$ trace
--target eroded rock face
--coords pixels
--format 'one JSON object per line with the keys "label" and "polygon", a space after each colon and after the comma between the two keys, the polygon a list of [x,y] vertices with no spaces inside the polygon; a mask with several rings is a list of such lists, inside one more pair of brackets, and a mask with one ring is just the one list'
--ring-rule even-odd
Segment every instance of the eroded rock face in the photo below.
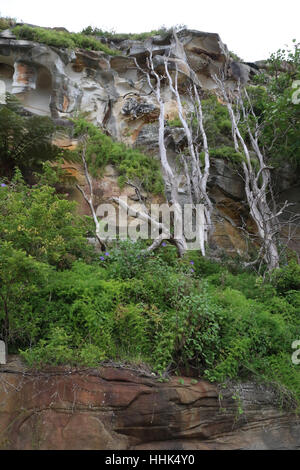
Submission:
{"label": "eroded rock face", "polygon": [[[150,49],[152,50],[154,66],[158,72],[164,72],[164,56],[168,53],[170,70],[179,69],[179,87],[187,106],[191,105],[187,90],[187,78],[191,79],[204,90],[212,90],[215,86],[213,75],[223,69],[227,74],[227,86],[234,88],[238,79],[245,83],[258,68],[260,63],[250,64],[230,61],[228,51],[218,34],[187,30],[180,31],[175,39],[171,34],[164,36],[155,36],[144,41],[120,40],[111,42],[109,46],[120,52],[118,56],[108,56],[102,52],[81,50],[68,51],[26,40],[18,40],[8,29],[0,34],[0,80],[4,81],[7,91],[16,95],[23,103],[25,109],[35,114],[51,116],[57,124],[62,125],[67,129],[69,123],[68,119],[80,110],[88,114],[90,120],[107,131],[111,136],[124,143],[141,149],[152,158],[159,158],[158,141],[158,124],[159,106],[143,74],[136,65],[136,59],[141,67],[145,66]],[[219,205],[214,214],[215,230],[212,237],[212,246],[231,253],[241,253],[247,248],[241,233],[237,228],[243,223],[239,218],[240,210],[234,211],[237,201],[244,201],[243,182],[226,161],[218,159],[212,162],[210,179],[208,183],[210,198]],[[178,154],[187,143],[183,129],[166,126],[165,139],[170,163],[180,180],[180,196],[182,205],[187,201],[187,187],[184,176],[177,170],[176,163]],[[95,191],[98,196],[97,203],[108,202],[112,196],[132,196],[132,188],[119,189],[117,181],[118,175],[104,175],[103,181],[95,181]],[[166,124],[178,116],[177,104],[166,83],[162,82],[161,94],[165,104],[165,114]],[[56,136],[55,143],[63,148],[75,149],[77,141],[67,136],[67,132]],[[76,188],[68,189],[69,195],[80,203],[79,212],[89,214],[89,209]],[[85,181],[80,167],[66,164],[72,176],[76,176],[84,186]],[[223,209],[231,207],[229,216]],[[283,190],[289,191],[289,182]]]}
{"label": "eroded rock face", "polygon": [[[213,87],[211,78],[212,74],[224,67],[228,54],[227,49],[217,34],[185,30],[180,32],[176,41],[171,35],[164,37],[157,36],[143,41],[134,41],[124,40],[110,45],[119,51],[121,55],[110,57],[99,51],[87,51],[81,50],[69,51],[25,40],[18,40],[8,29],[0,34],[0,79],[5,79],[7,90],[19,96],[23,101],[26,108],[37,114],[47,114],[55,118],[70,118],[76,110],[87,111],[95,124],[106,126],[115,137],[124,139],[123,130],[126,134],[126,119],[138,119],[154,111],[157,107],[154,96],[149,95],[149,87],[134,63],[135,58],[143,66],[151,48],[153,52],[155,66],[159,69],[163,62],[164,53],[170,54],[170,68],[177,64],[182,76],[181,81],[192,72],[194,78],[204,89]],[[157,113],[152,114],[152,120],[157,119]],[[191,66],[191,70],[186,65],[186,58]],[[7,75],[7,66],[12,71]],[[162,90],[165,95],[168,90]]]}
{"label": "eroded rock face", "polygon": [[275,408],[276,398],[273,392],[251,383],[229,387],[220,394],[216,386],[200,379],[196,381],[186,377],[173,377],[166,383],[159,383],[151,374],[107,367],[87,371],[56,368],[38,373],[24,369],[19,360],[11,357],[8,364],[0,367],[0,449],[49,449],[54,450],[77,449],[81,450],[154,449],[185,450],[202,449],[300,449],[300,422],[295,415]]}

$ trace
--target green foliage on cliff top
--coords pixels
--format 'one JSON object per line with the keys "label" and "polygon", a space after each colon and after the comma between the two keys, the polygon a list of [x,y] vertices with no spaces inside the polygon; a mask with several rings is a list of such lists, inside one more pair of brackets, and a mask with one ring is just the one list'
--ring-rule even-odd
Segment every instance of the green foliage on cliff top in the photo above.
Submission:
{"label": "green foliage on cliff top", "polygon": [[92,37],[77,33],[72,33],[41,28],[39,27],[31,27],[27,25],[23,25],[21,26],[17,26],[12,30],[18,39],[24,39],[38,42],[46,44],[50,46],[72,49],[79,48],[90,50],[101,51],[109,55],[116,55],[119,53]]}
{"label": "green foliage on cliff top", "polygon": [[176,25],[176,26],[169,28],[162,26],[158,29],[140,33],[117,33],[114,31],[107,31],[100,28],[89,26],[83,29],[81,33],[86,35],[90,35],[102,37],[111,40],[139,40],[141,41],[151,37],[159,35],[161,36],[165,36],[171,32],[174,27],[177,31],[187,27],[184,25]]}

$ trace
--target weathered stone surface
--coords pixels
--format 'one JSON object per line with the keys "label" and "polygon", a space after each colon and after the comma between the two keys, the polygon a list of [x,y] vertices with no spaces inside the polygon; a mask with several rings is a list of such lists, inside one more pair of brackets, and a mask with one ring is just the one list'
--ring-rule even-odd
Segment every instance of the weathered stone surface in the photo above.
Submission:
{"label": "weathered stone surface", "polygon": [[[45,370],[39,373],[25,369],[16,358],[11,357],[7,366],[0,366],[0,449],[83,449],[171,449],[300,449],[300,420],[293,414],[275,408],[276,398],[273,392],[255,384],[232,385],[220,394],[216,386],[200,379],[196,382],[188,377],[173,377],[166,383],[160,383],[149,373],[138,372],[122,369],[104,367],[87,371],[56,368]],[[233,395],[238,396],[238,401],[233,399]]]}
{"label": "weathered stone surface", "polygon": [[4,341],[0,340],[0,364],[6,364],[7,360],[6,350],[6,346]]}
{"label": "weathered stone surface", "polygon": [[242,200],[245,196],[244,187],[244,183],[232,166],[223,159],[214,159],[213,161],[209,184],[211,188],[217,186],[227,195],[228,195],[234,199]]}
{"label": "weathered stone surface", "polygon": [[[80,49],[69,51],[25,40],[17,40],[10,31],[6,30],[0,34],[0,63],[13,67],[14,75],[8,84],[8,91],[19,94],[26,108],[37,114],[47,114],[55,118],[65,118],[71,116],[78,110],[89,112],[91,120],[98,124],[105,124],[116,138],[122,135],[123,120],[128,115],[129,105],[131,116],[136,117],[146,114],[158,107],[154,96],[148,96],[144,108],[140,101],[138,107],[128,103],[120,108],[117,101],[129,92],[135,93],[138,102],[144,96],[148,95],[150,90],[145,80],[140,80],[140,74],[134,62],[135,57],[143,65],[149,53],[149,47],[153,50],[155,66],[163,66],[163,56],[166,51],[170,53],[171,68],[176,63],[183,76],[190,76],[190,70],[186,65],[186,57],[196,73],[193,77],[206,88],[211,88],[211,83],[206,87],[206,82],[210,80],[212,73],[224,65],[228,52],[226,46],[221,42],[220,37],[216,34],[185,30],[178,33],[178,39],[174,40],[170,34],[164,37],[158,36],[141,41],[117,41],[112,45],[120,50],[120,56],[109,57],[100,51],[85,51]],[[0,80],[2,75],[0,66]]]}
{"label": "weathered stone surface", "polygon": [[231,70],[232,76],[238,81],[239,79],[242,84],[246,84],[249,80],[250,74],[250,68],[248,65],[232,61],[231,66]]}
{"label": "weathered stone surface", "polygon": [[16,39],[16,36],[12,33],[10,29],[5,29],[7,30],[4,30],[0,32],[0,36],[1,38],[10,39]]}

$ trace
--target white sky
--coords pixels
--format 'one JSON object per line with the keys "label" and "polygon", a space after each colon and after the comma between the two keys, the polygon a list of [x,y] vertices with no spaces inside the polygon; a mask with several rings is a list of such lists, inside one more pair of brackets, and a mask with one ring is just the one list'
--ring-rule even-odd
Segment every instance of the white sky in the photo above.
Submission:
{"label": "white sky", "polygon": [[270,53],[291,43],[294,38],[300,41],[300,0],[294,0],[223,0],[146,0],[42,0],[38,1],[28,0],[0,0],[0,16],[9,16],[25,22],[42,26],[64,26],[70,31],[78,32],[88,25],[96,26],[100,28],[120,32],[141,32],[156,29],[163,25],[170,26],[177,24],[185,24],[190,28],[202,31],[219,33],[223,42],[227,44],[228,48],[236,53],[246,61],[253,61],[267,58]]}

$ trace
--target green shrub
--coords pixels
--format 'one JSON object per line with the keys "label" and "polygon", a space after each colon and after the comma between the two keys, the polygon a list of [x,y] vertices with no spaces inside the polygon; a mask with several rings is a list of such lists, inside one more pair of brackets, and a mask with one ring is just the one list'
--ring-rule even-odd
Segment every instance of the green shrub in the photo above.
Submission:
{"label": "green shrub", "polygon": [[19,171],[11,183],[0,188],[0,236],[1,242],[5,241],[13,243],[14,248],[23,250],[29,255],[33,256],[36,260],[53,265],[60,269],[70,267],[77,257],[88,257],[93,253],[85,237],[85,228],[82,219],[75,213],[76,203],[71,202],[56,194],[54,188],[46,185],[29,187],[25,185]]}
{"label": "green shrub", "polygon": [[279,352],[278,354],[265,357],[261,357],[254,359],[253,367],[255,368],[256,378],[259,380],[272,385],[277,392],[278,400],[277,406],[278,405],[285,408],[295,409],[295,408],[299,409],[300,385],[300,379],[299,366],[293,365],[291,362],[291,356],[289,352]]}
{"label": "green shrub", "polygon": [[119,304],[116,310],[114,320],[115,320],[114,335],[117,350],[116,354],[118,359],[128,358],[137,358],[142,357],[146,362],[151,361],[151,356],[153,344],[153,338],[160,321],[160,317],[157,310],[154,306],[151,308],[144,304],[131,304],[133,303],[127,305]]}
{"label": "green shrub", "polygon": [[288,291],[295,290],[297,291],[300,290],[300,265],[295,260],[291,260],[288,265],[277,270],[274,273],[272,282],[276,289],[278,293],[283,294],[287,293]]}
{"label": "green shrub", "polygon": [[243,59],[242,59],[235,53],[231,51],[229,51],[230,57],[235,61],[239,62],[243,62]]}
{"label": "green shrub", "polygon": [[285,297],[286,301],[290,303],[293,307],[297,309],[299,316],[300,314],[300,291],[290,290],[292,291],[288,291],[285,293]]}
{"label": "green shrub", "polygon": [[229,146],[232,145],[232,139],[231,135],[232,129],[231,121],[228,112],[227,107],[219,102],[215,94],[209,94],[208,97],[202,100],[202,105],[204,120],[204,125],[208,140],[209,148],[216,148],[221,145],[225,145]]}
{"label": "green shrub", "polygon": [[259,287],[257,284],[257,277],[253,274],[245,272],[237,275],[232,274],[228,270],[223,268],[208,277],[209,282],[215,286],[222,286],[223,289],[229,287],[233,289],[241,291],[248,298],[260,298],[260,293]]}
{"label": "green shrub", "polygon": [[[254,300],[247,300],[240,292],[229,289],[225,289],[219,296],[221,304],[226,313],[221,317],[222,319],[220,326],[221,330],[221,348],[222,352],[213,370],[207,371],[206,375],[212,380],[222,381],[227,378],[246,377],[249,375],[249,369],[253,373],[257,364],[260,359],[264,359],[266,365],[268,362],[268,357],[284,354],[289,354],[291,350],[291,345],[296,335],[297,329],[286,322],[282,315],[269,312],[266,306]],[[293,367],[290,353],[290,369],[292,372]],[[283,381],[282,385],[288,388],[289,384]]]}
{"label": "green shrub", "polygon": [[67,152],[63,152],[60,148],[52,144],[52,138],[56,128],[50,118],[46,116],[24,116],[20,104],[12,94],[6,94],[6,105],[0,105],[0,177],[12,178],[16,167],[20,169],[26,181],[32,183],[34,179],[34,172],[42,173],[43,165],[46,161],[56,161],[62,157],[67,158]]}
{"label": "green shrub", "polygon": [[21,356],[25,359],[30,366],[40,366],[44,364],[58,365],[63,364],[73,363],[74,359],[74,352],[70,346],[71,342],[71,336],[67,334],[63,328],[59,327],[53,327],[50,332],[48,341],[44,339],[40,340],[36,348],[30,348],[25,351],[21,352]]}
{"label": "green shrub", "polygon": [[242,154],[235,151],[236,150],[232,147],[224,145],[221,146],[216,148],[212,148],[209,150],[211,159],[212,158],[220,158],[228,160],[229,162],[236,163],[238,164],[242,162],[244,158]]}
{"label": "green shrub", "polygon": [[139,241],[135,242],[130,240],[123,240],[125,241],[120,241],[104,255],[100,257],[100,262],[102,266],[108,269],[109,277],[117,279],[131,279],[137,276],[137,273],[142,271],[145,263],[146,258],[151,255],[145,252],[145,243]]}
{"label": "green shrub", "polygon": [[112,138],[104,134],[99,128],[83,119],[80,118],[75,121],[75,135],[88,135],[88,144],[86,153],[86,157],[91,174],[95,175],[109,163],[115,164],[120,174],[119,182],[122,187],[127,180],[139,181],[143,188],[155,194],[161,194],[163,191],[163,183],[161,175],[159,162],[154,158],[144,154],[136,149],[130,148],[122,143],[114,141]]}

